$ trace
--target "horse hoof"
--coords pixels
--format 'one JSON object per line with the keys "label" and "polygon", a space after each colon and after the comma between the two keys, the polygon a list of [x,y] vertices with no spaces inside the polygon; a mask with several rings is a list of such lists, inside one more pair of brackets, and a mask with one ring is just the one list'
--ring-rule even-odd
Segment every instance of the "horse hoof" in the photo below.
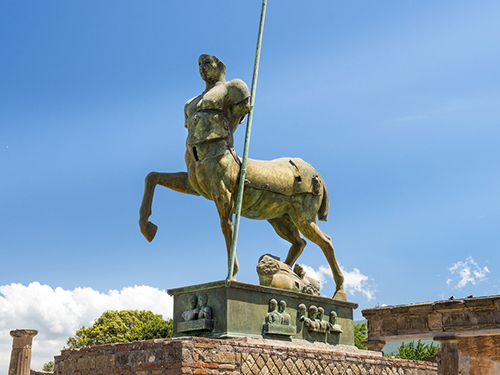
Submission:
{"label": "horse hoof", "polygon": [[153,240],[156,234],[158,228],[157,225],[153,224],[153,223],[148,221],[145,226],[141,227],[141,231],[145,238],[150,242]]}
{"label": "horse hoof", "polygon": [[347,301],[347,295],[344,290],[340,290],[336,291],[333,297],[334,300],[343,301]]}

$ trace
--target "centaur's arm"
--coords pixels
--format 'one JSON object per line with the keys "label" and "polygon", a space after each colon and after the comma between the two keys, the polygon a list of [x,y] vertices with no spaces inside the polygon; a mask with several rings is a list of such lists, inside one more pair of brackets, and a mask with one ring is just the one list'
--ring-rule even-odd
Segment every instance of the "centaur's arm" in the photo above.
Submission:
{"label": "centaur's arm", "polygon": [[227,83],[228,87],[228,114],[231,120],[232,132],[234,133],[238,125],[242,123],[245,117],[250,111],[250,94],[247,86],[241,79],[235,79]]}

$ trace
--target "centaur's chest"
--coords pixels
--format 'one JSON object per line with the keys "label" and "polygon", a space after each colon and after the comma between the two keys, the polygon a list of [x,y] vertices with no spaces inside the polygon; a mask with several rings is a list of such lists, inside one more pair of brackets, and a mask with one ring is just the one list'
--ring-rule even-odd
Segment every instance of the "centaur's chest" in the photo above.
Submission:
{"label": "centaur's chest", "polygon": [[208,110],[221,110],[219,111],[225,110],[228,93],[228,91],[225,85],[219,85],[214,87],[208,91],[190,100],[186,103],[185,108],[186,117],[188,118],[197,112]]}

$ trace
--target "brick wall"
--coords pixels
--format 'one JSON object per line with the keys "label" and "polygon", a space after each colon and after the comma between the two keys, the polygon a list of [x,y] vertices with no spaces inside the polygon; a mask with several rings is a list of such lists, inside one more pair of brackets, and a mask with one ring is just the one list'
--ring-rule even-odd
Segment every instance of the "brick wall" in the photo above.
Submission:
{"label": "brick wall", "polygon": [[483,336],[460,337],[458,345],[460,368],[464,370],[468,370],[468,375],[496,375],[500,374],[500,335],[481,335]]}
{"label": "brick wall", "polygon": [[30,375],[51,375],[54,373],[35,369],[30,369]]}
{"label": "brick wall", "polygon": [[301,375],[310,374],[419,375],[437,375],[436,365],[428,362],[420,362],[385,358],[380,353],[355,349],[269,340],[247,338],[222,340],[203,338],[188,337],[162,340],[151,340],[132,343],[113,344],[63,351],[60,356],[55,357],[55,374],[74,375],[87,375],[94,374],[109,375],[210,374],[214,375],[285,374]]}

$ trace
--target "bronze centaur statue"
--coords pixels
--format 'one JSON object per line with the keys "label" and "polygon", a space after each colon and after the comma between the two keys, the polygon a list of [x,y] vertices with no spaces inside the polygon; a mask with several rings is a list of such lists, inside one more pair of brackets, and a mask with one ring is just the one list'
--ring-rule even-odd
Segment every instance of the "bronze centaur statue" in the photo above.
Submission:
{"label": "bronze centaur statue", "polygon": [[[147,220],[152,213],[152,201],[156,185],[160,185],[182,193],[200,195],[215,202],[220,218],[220,222],[229,257],[233,232],[233,216],[241,162],[233,147],[233,134],[249,111],[249,92],[245,83],[238,79],[225,82],[225,65],[215,56],[201,55],[199,59],[199,69],[201,77],[206,83],[206,91],[187,102],[184,109],[185,117],[185,126],[188,130],[185,158],[188,172],[166,173],[151,172],[145,179],[145,189],[140,211],[139,226],[147,241],[153,241],[158,226]],[[322,232],[317,224],[316,219],[327,221],[329,202],[326,185],[318,172],[309,164],[298,158],[283,158],[270,161],[248,160],[242,206],[242,216],[253,219],[265,219],[272,225],[278,235],[292,244],[285,261],[291,268],[307,245],[301,234],[321,248],[331,268],[336,285],[334,299],[346,300],[343,275],[336,259],[330,237]],[[238,272],[238,262],[235,257],[234,274]]]}

